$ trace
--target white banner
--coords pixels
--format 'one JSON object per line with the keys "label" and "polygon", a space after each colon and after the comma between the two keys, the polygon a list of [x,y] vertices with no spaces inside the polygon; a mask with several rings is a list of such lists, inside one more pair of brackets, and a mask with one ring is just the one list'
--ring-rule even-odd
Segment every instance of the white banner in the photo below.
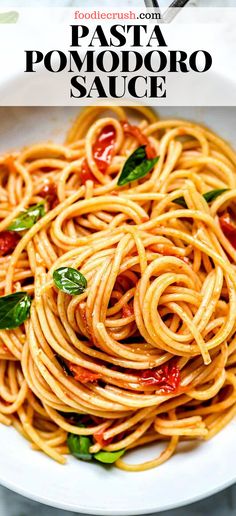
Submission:
{"label": "white banner", "polygon": [[235,60],[236,38],[236,8],[191,8],[178,10],[169,10],[163,20],[163,11],[129,8],[103,9],[89,7],[88,9],[83,8],[16,8],[0,14],[0,67],[1,71],[0,84],[0,105],[45,106],[66,105],[70,106],[114,103],[125,104],[139,103],[158,106],[181,106],[236,105],[236,67]]}

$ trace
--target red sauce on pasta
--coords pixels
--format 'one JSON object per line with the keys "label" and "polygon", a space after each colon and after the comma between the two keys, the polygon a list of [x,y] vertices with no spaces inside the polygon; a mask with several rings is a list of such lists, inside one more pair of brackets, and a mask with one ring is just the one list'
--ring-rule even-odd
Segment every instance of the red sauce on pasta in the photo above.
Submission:
{"label": "red sauce on pasta", "polygon": [[74,379],[84,384],[89,383],[93,383],[97,381],[100,377],[100,375],[91,371],[80,366],[75,364],[69,363],[69,368],[72,373],[73,373]]}
{"label": "red sauce on pasta", "polygon": [[221,216],[220,215],[219,220],[222,231],[227,239],[228,239],[232,246],[236,249],[236,227],[233,223],[231,219],[230,214],[227,212],[226,212]]}
{"label": "red sauce on pasta", "polygon": [[14,250],[16,246],[20,239],[19,235],[17,233],[9,231],[5,230],[7,231],[4,231],[0,232],[0,256],[4,256],[8,254]]}
{"label": "red sauce on pasta", "polygon": [[180,371],[177,365],[173,364],[167,364],[160,367],[152,369],[148,369],[139,373],[138,372],[139,382],[145,386],[155,386],[160,388],[163,392],[168,393],[172,393],[177,391],[179,387],[180,383]]}
{"label": "red sauce on pasta", "polygon": [[122,122],[123,129],[125,134],[128,134],[135,137],[140,145],[145,145],[146,147],[146,154],[148,159],[152,159],[156,157],[156,154],[148,139],[137,126],[129,124],[126,120]]}

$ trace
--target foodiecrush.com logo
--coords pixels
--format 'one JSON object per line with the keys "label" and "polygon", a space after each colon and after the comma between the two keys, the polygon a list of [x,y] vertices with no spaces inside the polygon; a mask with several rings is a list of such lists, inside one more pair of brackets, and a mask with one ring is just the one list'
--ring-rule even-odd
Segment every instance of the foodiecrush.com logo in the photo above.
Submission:
{"label": "foodiecrush.com logo", "polygon": [[134,10],[121,11],[115,12],[117,11],[104,11],[98,10],[86,11],[76,10],[74,14],[74,19],[77,20],[118,20],[134,20],[138,19],[143,20],[161,20],[162,16],[160,11],[156,9],[151,11],[147,9],[147,10],[138,13]]}

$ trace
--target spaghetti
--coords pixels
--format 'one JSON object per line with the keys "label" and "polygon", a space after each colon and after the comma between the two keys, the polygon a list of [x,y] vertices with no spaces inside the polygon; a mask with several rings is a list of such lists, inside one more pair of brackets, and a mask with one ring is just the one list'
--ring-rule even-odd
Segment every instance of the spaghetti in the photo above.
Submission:
{"label": "spaghetti", "polygon": [[[21,291],[31,303],[29,316],[19,325],[9,322],[9,312],[4,316],[7,321],[0,331],[0,422],[14,426],[33,446],[63,464],[68,451],[85,460],[95,458],[103,462],[110,462],[127,471],[140,471],[160,465],[176,451],[179,441],[187,439],[209,440],[232,419],[236,412],[236,338],[235,334],[236,294],[236,227],[233,221],[236,216],[236,190],[235,153],[224,141],[204,127],[182,120],[160,120],[146,108],[135,108],[139,119],[136,125],[129,123],[127,114],[121,106],[107,109],[95,107],[84,110],[74,123],[64,145],[49,143],[39,144],[0,158],[0,287],[2,297]],[[132,449],[155,441],[164,443],[165,449],[158,457],[143,464],[132,464],[120,456]],[[75,278],[73,295],[57,287],[66,270],[67,279]],[[119,185],[129,158],[128,181]],[[78,293],[75,284],[82,278],[85,282]]]}

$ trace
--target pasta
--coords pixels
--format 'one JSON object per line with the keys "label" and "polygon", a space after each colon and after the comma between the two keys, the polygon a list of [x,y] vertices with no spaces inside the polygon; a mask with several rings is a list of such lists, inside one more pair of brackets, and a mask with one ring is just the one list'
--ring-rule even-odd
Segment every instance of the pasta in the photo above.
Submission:
{"label": "pasta", "polygon": [[[64,144],[42,143],[0,157],[0,303],[0,422],[15,427],[32,445],[63,465],[68,452],[82,459],[111,463],[126,471],[140,471],[160,465],[175,453],[180,440],[209,440],[232,419],[236,412],[236,228],[234,224],[236,187],[235,153],[229,145],[205,127],[183,120],[159,120],[153,112],[143,107],[133,109],[92,107],[84,110],[74,123]],[[129,450],[160,441],[165,447],[159,456],[142,464],[130,463]],[[136,123],[130,122],[135,113]]]}

